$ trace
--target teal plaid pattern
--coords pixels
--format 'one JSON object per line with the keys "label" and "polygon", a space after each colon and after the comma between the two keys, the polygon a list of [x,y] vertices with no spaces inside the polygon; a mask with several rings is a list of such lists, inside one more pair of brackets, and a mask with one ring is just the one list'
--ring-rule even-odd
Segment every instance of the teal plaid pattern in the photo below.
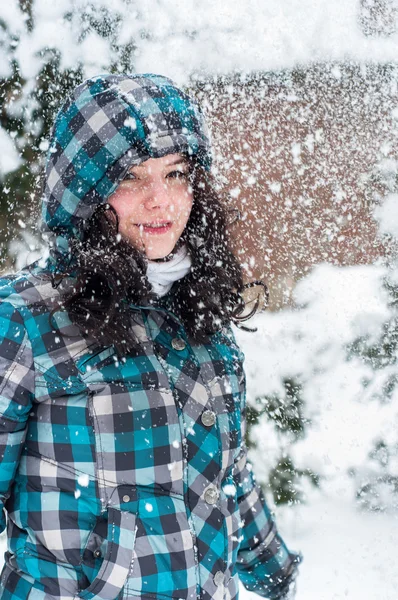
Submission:
{"label": "teal plaid pattern", "polygon": [[[161,598],[217,600],[238,598],[238,578],[249,589],[269,598],[279,598],[294,573],[298,557],[289,552],[281,539],[247,460],[245,442],[245,380],[242,354],[229,327],[210,337],[207,344],[190,345],[178,319],[168,310],[167,303],[134,309],[131,324],[140,343],[139,349],[119,362],[112,347],[104,348],[82,336],[63,311],[49,314],[57,303],[57,291],[52,287],[50,271],[36,266],[1,281],[0,328],[1,415],[0,498],[7,514],[8,549],[1,579],[0,598],[53,600]],[[211,411],[215,422],[203,420],[204,411]]]}

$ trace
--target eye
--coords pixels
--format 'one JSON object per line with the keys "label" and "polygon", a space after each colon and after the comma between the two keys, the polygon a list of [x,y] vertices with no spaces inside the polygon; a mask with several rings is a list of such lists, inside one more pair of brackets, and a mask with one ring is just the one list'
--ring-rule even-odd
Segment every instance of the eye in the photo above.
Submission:
{"label": "eye", "polygon": [[189,175],[189,173],[184,171],[176,170],[172,171],[167,174],[167,177],[179,179],[180,178],[187,178]]}
{"label": "eye", "polygon": [[136,180],[136,176],[131,172],[128,172],[123,179],[123,181],[131,181]]}

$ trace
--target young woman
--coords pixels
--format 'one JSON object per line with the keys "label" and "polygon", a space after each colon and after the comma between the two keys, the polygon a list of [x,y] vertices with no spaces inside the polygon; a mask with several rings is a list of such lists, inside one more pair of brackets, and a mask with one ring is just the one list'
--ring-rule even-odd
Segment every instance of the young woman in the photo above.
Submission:
{"label": "young woman", "polygon": [[229,326],[243,311],[241,270],[228,245],[225,211],[215,193],[210,173],[211,156],[207,132],[200,108],[167,77],[147,75],[102,75],[79,85],[61,108],[54,125],[46,167],[43,220],[50,251],[48,258],[0,281],[0,394],[1,434],[0,497],[7,516],[8,549],[2,574],[0,598],[4,600],[140,599],[231,600],[238,597],[238,579],[259,595],[274,599],[292,597],[298,556],[289,552],[278,534],[245,453],[245,380],[242,355]]}

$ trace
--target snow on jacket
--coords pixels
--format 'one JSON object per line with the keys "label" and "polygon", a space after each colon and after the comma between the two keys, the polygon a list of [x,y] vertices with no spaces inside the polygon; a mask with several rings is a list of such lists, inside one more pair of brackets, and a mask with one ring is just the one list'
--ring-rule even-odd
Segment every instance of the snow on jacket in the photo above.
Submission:
{"label": "snow on jacket", "polygon": [[[196,107],[166,78],[152,76],[102,76],[83,83],[61,110],[55,125],[48,163],[44,219],[53,244],[51,258],[0,280],[0,498],[7,514],[8,549],[1,577],[0,597],[4,600],[149,599],[217,600],[237,598],[239,578],[247,588],[270,598],[280,597],[294,573],[298,557],[289,552],[277,532],[261,490],[255,481],[245,446],[245,378],[242,355],[229,326],[211,336],[206,344],[190,344],[180,320],[168,309],[168,295],[155,306],[132,306],[131,325],[139,342],[138,349],[119,361],[113,347],[101,347],[92,339],[83,336],[64,311],[51,312],[59,300],[54,278],[62,269],[71,235],[80,235],[83,223],[116,187],[131,163],[132,131],[135,136],[156,111],[164,113],[166,104],[174,107],[169,120],[157,121],[162,147],[153,142],[141,148],[140,158],[207,147],[193,117],[180,138],[175,132],[179,118]],[[139,113],[131,92],[141,107],[147,98],[145,113]],[[124,123],[134,117],[136,126],[130,130]]]}

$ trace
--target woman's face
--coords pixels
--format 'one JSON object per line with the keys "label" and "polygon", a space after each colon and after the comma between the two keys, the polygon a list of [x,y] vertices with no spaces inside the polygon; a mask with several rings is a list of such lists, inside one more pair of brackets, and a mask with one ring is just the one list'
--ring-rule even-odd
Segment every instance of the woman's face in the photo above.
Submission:
{"label": "woman's face", "polygon": [[183,232],[188,221],[192,206],[193,198],[189,175],[189,164],[186,158],[179,154],[170,154],[160,158],[151,158],[137,166],[132,167],[126,177],[120,184],[108,201],[118,214],[120,234],[135,247],[144,253],[148,259],[164,258],[171,252]]}

